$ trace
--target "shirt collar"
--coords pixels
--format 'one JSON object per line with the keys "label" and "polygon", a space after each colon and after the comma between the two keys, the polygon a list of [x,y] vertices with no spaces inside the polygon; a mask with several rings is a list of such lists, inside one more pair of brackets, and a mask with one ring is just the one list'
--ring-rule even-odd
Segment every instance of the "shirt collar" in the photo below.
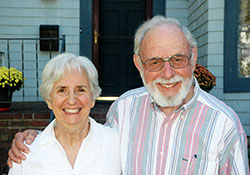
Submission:
{"label": "shirt collar", "polygon": [[[39,139],[37,141],[37,146],[39,145],[40,146],[47,143],[52,142],[57,140],[55,136],[54,128],[56,124],[56,119],[54,119],[44,130],[39,136]],[[88,134],[84,139],[84,140],[88,140],[96,145],[99,145],[100,147],[100,133],[98,133],[99,129],[95,127],[98,127],[96,121],[90,117],[89,116],[90,122],[90,129]]]}
{"label": "shirt collar", "polygon": [[193,79],[194,91],[193,97],[185,104],[180,108],[183,108],[185,110],[190,108],[193,104],[196,100],[197,102],[198,95],[200,90],[199,85],[195,77],[193,75]]}
{"label": "shirt collar", "polygon": [[[40,133],[35,140],[37,146],[42,146],[40,145],[46,144],[50,142],[55,139],[54,127],[56,123],[56,122],[55,118],[43,131],[43,132]],[[39,136],[39,140],[38,138]]]}
{"label": "shirt collar", "polygon": [[100,146],[101,146],[100,138],[101,139],[103,139],[99,136],[101,136],[101,133],[99,133],[100,130],[98,128],[98,124],[95,120],[90,117],[89,116],[90,124],[90,129],[88,134],[85,139],[91,140],[90,141],[94,144]]}

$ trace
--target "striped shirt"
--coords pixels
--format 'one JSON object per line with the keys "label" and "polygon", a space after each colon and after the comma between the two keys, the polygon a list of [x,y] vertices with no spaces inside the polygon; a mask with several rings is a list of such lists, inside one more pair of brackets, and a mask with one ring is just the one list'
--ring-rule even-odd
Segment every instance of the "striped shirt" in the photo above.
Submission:
{"label": "striped shirt", "polygon": [[119,128],[121,156],[121,163],[123,175],[166,175],[193,174],[202,175],[233,174],[242,175],[249,174],[247,151],[247,140],[244,130],[236,113],[224,103],[213,96],[200,89],[196,80],[195,83],[194,96],[190,101],[179,109],[167,115],[160,111],[152,99],[147,90],[143,87],[129,91],[122,95],[118,100],[113,103],[107,115],[107,125]]}

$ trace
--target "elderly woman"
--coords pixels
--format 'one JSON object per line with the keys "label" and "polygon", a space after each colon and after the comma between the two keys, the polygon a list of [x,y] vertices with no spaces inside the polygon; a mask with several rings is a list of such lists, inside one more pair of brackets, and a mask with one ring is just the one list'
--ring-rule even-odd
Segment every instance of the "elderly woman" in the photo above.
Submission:
{"label": "elderly woman", "polygon": [[93,64],[86,57],[77,57],[72,54],[61,54],[50,60],[45,67],[42,74],[41,93],[48,106],[53,112],[55,116],[55,120],[48,125],[42,133],[41,132],[31,146],[29,144],[30,153],[26,155],[26,160],[19,164],[14,163],[13,167],[9,171],[9,175],[17,175],[21,174],[30,175],[50,175],[74,175],[86,174],[91,175],[117,175],[121,174],[120,169],[118,134],[116,130],[104,126],[95,122],[89,115],[91,109],[95,104],[95,100],[100,94],[101,90],[98,84],[98,77],[97,72]]}

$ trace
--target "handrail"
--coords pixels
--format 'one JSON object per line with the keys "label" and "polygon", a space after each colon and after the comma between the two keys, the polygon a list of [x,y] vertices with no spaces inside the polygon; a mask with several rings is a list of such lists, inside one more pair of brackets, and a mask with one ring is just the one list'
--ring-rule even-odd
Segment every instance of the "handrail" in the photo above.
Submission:
{"label": "handrail", "polygon": [[[36,88],[36,95],[32,96],[33,100],[39,101],[40,98],[39,93],[39,83],[40,79],[39,75],[41,70],[40,71],[41,68],[39,64],[40,57],[44,57],[44,54],[38,54],[41,53],[46,53],[50,54],[48,56],[50,60],[52,57],[52,53],[55,53],[55,51],[51,50],[51,44],[49,47],[49,51],[44,51],[39,50],[39,45],[40,45],[39,41],[43,40],[47,40],[51,41],[56,40],[60,41],[59,48],[56,52],[61,53],[65,52],[66,48],[66,39],[65,35],[60,36],[62,37],[56,38],[34,38],[36,37],[30,38],[0,38],[0,46],[4,46],[2,48],[4,49],[6,61],[6,67],[10,68],[12,63],[11,56],[12,53],[16,53],[18,52],[21,64],[19,69],[22,69],[23,76],[25,76],[24,71],[28,69],[25,66],[26,62],[25,58],[30,57],[28,53],[28,57],[26,54],[27,53],[35,52],[33,57],[35,62],[35,64],[32,70],[33,72],[34,70],[34,80],[31,81],[37,82],[32,86],[28,85],[28,89],[32,87]],[[25,80],[24,82],[24,89],[23,87],[21,91],[22,96],[19,96],[18,99],[23,101],[24,103],[26,96],[25,87],[27,87],[25,84]],[[16,44],[20,45],[20,49],[12,51],[12,47],[13,43],[15,46]],[[35,48],[30,50],[25,50],[27,43],[29,48],[31,43],[31,48]],[[26,41],[34,41],[32,42],[24,42]],[[0,103],[2,103],[2,101],[0,98]],[[18,60],[14,60],[15,62]],[[4,40],[4,45],[3,43]]]}

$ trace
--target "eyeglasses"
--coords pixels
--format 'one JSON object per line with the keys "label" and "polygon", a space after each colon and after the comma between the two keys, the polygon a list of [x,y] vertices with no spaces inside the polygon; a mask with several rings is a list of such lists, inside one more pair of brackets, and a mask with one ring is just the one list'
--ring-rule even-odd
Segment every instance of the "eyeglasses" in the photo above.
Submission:
{"label": "eyeglasses", "polygon": [[186,67],[189,63],[189,61],[191,57],[192,56],[192,52],[190,56],[190,57],[183,55],[178,54],[164,58],[159,57],[155,57],[148,59],[144,62],[142,60],[140,56],[141,63],[145,65],[146,69],[150,71],[150,72],[154,72],[159,71],[164,67],[165,62],[169,62],[170,66],[176,69],[180,69]]}

